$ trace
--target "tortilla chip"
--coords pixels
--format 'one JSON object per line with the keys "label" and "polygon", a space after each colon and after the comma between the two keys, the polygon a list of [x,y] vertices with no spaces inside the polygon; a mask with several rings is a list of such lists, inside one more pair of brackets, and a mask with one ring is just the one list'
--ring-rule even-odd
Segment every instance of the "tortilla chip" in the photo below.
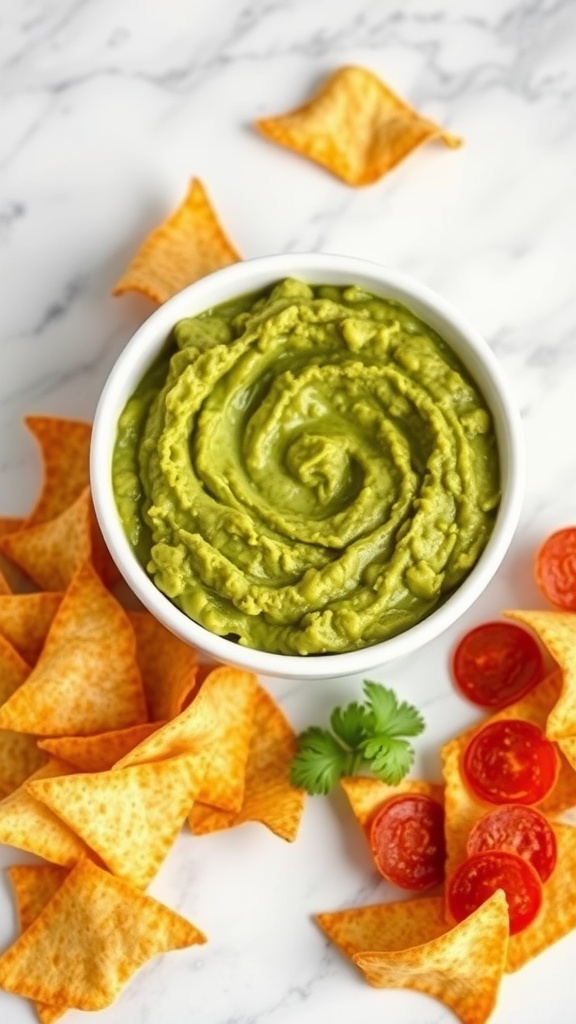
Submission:
{"label": "tortilla chip", "polygon": [[[26,779],[46,761],[46,756],[38,750],[35,737],[0,729],[0,801],[16,790],[21,784]],[[20,686],[30,673],[30,667],[20,656],[7,640],[0,636],[0,705],[6,701]]]}
{"label": "tortilla chip", "polygon": [[47,761],[47,757],[38,749],[35,738],[27,734],[16,733],[8,730],[0,730],[0,801],[16,791],[22,783]]}
{"label": "tortilla chip", "polygon": [[0,709],[0,727],[47,736],[89,735],[139,724],[147,720],[145,700],[135,654],[135,637],[125,612],[104,586],[90,565],[86,564],[77,571],[58,609],[37,664],[24,683]]}
{"label": "tortilla chip", "polygon": [[245,769],[252,726],[255,698],[256,680],[253,674],[226,666],[219,666],[208,674],[193,701],[180,715],[170,721],[118,762],[115,767],[119,769],[134,764],[155,761],[180,754],[203,750],[208,753],[208,765],[197,799],[228,810],[238,810],[243,800]]}
{"label": "tortilla chip", "polygon": [[0,537],[4,537],[21,529],[24,522],[23,517],[0,516]]}
{"label": "tortilla chip", "polygon": [[31,513],[26,519],[25,526],[29,527],[46,522],[60,515],[76,500],[89,484],[89,457],[91,426],[87,422],[43,416],[27,416],[24,421],[39,445],[43,463],[44,479],[40,495]]}
{"label": "tortilla chip", "polygon": [[507,971],[516,971],[528,961],[546,949],[576,927],[576,902],[574,898],[574,879],[576,875],[576,828],[556,822],[551,822],[557,841],[557,862],[553,872],[542,888],[543,895],[541,908],[535,920],[522,931],[510,937],[507,960]]}
{"label": "tortilla chip", "polygon": [[0,568],[0,595],[7,595],[12,593],[10,585],[6,577]]}
{"label": "tortilla chip", "polygon": [[[488,805],[476,798],[465,784],[460,767],[464,751],[473,735],[488,724],[503,719],[517,718],[526,720],[544,729],[549,713],[557,701],[561,685],[560,673],[556,672],[548,676],[523,698],[482,721],[479,725],[469,729],[444,745],[441,752],[445,785],[445,824],[447,857],[446,876],[450,876],[464,859],[467,837],[472,826],[486,812]],[[544,814],[556,814],[576,804],[576,774],[558,747],[559,769],[555,785],[546,798],[537,805],[537,809]]]}
{"label": "tortilla chip", "polygon": [[206,938],[196,927],[155,900],[133,888],[123,881],[87,861],[81,861],[70,874],[45,908],[27,930],[0,958],[0,985],[8,991],[45,1003],[88,1010],[101,1009],[115,1000],[128,980],[143,963],[160,953],[204,942]]}
{"label": "tortilla chip", "polygon": [[111,769],[115,763],[130,752],[140,743],[159,728],[164,723],[154,722],[129,727],[125,729],[87,736],[65,736],[41,740],[36,744],[42,750],[69,763],[81,772],[101,772]]}
{"label": "tortilla chip", "polygon": [[504,893],[499,889],[481,907],[459,924],[450,929],[444,918],[442,897],[419,898],[397,903],[383,904],[318,915],[317,920],[330,939],[359,967],[369,984],[381,988],[411,988],[440,1000],[456,1014],[464,1024],[484,1024],[495,1005],[506,959],[508,940],[508,912]]}
{"label": "tortilla chip", "polygon": [[[81,857],[93,856],[86,845],[56,816],[46,807],[35,799],[22,786],[0,803],[0,842],[37,855],[50,862],[66,867],[72,867]],[[63,762],[52,759],[35,773],[29,781],[46,779],[71,773],[75,770]]]}
{"label": "tortilla chip", "polygon": [[23,933],[42,911],[68,875],[69,870],[55,865],[18,865],[7,868],[7,872],[15,891],[20,929]]}
{"label": "tortilla chip", "polygon": [[150,719],[156,721],[171,719],[182,711],[187,700],[195,689],[198,669],[198,656],[196,651],[165,628],[148,612],[139,611],[127,613],[135,633],[137,658],[141,671]]}
{"label": "tortilla chip", "polygon": [[159,304],[164,302],[188,285],[220,268],[239,261],[241,257],[226,236],[211,205],[203,185],[199,179],[193,178],[190,182],[187,194],[184,200],[168,219],[147,237],[113,291],[113,295],[121,295],[128,291],[140,292]]}
{"label": "tortilla chip", "polygon": [[2,636],[0,636],[0,705],[7,701],[21,685],[30,673],[31,669],[12,644]]}
{"label": "tortilla chip", "polygon": [[156,874],[174,842],[199,789],[206,764],[204,754],[194,754],[174,758],[152,764],[143,764],[121,770],[87,774],[76,774],[57,778],[32,781],[26,784],[27,792],[57,815],[94,851],[113,873],[140,888],[145,888]]}
{"label": "tortilla chip", "polygon": [[412,778],[406,778],[394,787],[372,778],[358,776],[350,778],[341,778],[341,785],[350,803],[353,812],[362,828],[368,832],[374,814],[386,800],[402,794],[415,794],[428,796],[443,805],[444,801],[444,786]]}
{"label": "tortilla chip", "polygon": [[256,126],[264,136],[317,162],[350,185],[361,186],[375,182],[422,143],[437,138],[450,147],[460,146],[461,140],[420,115],[401,99],[372,72],[365,68],[349,66],[338,69],[330,75],[310,101],[281,116],[257,120]]}
{"label": "tortilla chip", "polygon": [[281,838],[291,842],[296,838],[304,806],[305,796],[303,791],[292,786],[290,782],[290,765],[296,750],[295,733],[276,704],[266,690],[257,686],[254,715],[250,745],[246,764],[244,800],[238,812],[227,812],[199,802],[193,805],[189,818],[190,829],[196,834],[203,834],[237,826],[249,821],[259,822]]}
{"label": "tortilla chip", "polygon": [[[8,868],[8,874],[14,888],[21,932],[25,931],[44,909],[52,897],[58,891],[68,874],[68,870],[54,865],[20,865]],[[38,1002],[35,1006],[41,1024],[54,1024],[69,1008],[65,1006],[57,1007]]]}
{"label": "tortilla chip", "polygon": [[50,592],[39,592],[26,594],[11,594],[0,597],[0,634],[7,639],[30,665],[35,663],[41,651],[50,627],[62,600],[62,594]]}
{"label": "tortilla chip", "polygon": [[66,589],[77,569],[92,557],[92,513],[90,492],[87,488],[75,502],[54,519],[28,528],[25,526],[19,531],[0,538],[0,549],[32,580],[43,590],[57,592]]}
{"label": "tortilla chip", "polygon": [[562,670],[563,683],[561,692],[556,703],[549,713],[546,725],[546,733],[549,738],[555,739],[576,734],[576,614],[568,612],[550,611],[510,611],[505,613],[508,617],[521,622],[530,628],[544,645]]}

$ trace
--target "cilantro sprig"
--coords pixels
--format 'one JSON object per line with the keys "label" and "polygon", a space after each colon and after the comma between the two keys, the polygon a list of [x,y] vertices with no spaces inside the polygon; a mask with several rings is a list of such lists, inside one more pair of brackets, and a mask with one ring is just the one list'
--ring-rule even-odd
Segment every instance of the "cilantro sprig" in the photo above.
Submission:
{"label": "cilantro sprig", "polygon": [[297,741],[298,749],[291,763],[291,783],[297,787],[305,789],[311,795],[327,794],[341,777],[368,770],[377,778],[390,785],[397,785],[410,769],[414,758],[414,751],[407,738],[417,736],[425,727],[424,719],[415,707],[406,702],[400,702],[392,690],[378,683],[364,680],[364,703],[353,702],[343,707],[336,707],[330,717],[330,730],[313,725],[300,734]]}

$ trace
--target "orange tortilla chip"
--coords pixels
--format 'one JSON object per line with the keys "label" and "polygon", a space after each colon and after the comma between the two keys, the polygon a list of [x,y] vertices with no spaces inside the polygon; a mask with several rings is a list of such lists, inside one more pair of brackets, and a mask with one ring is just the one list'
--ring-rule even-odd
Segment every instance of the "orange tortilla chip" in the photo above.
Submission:
{"label": "orange tortilla chip", "polygon": [[206,938],[195,926],[155,900],[87,861],[81,861],[71,872],[45,908],[27,930],[0,958],[0,985],[9,991],[52,1006],[67,1006],[88,1010],[97,1010],[109,1005],[116,999],[133,973],[148,960],[160,953],[204,942]]}
{"label": "orange tortilla chip", "polygon": [[162,303],[193,282],[220,268],[236,262],[242,259],[226,236],[210,203],[203,184],[195,177],[190,183],[186,198],[164,223],[152,232],[143,243],[125,272],[114,288],[113,294],[120,295],[130,291],[137,291],[147,296],[155,302]]}
{"label": "orange tortilla chip", "polygon": [[4,636],[30,665],[35,663],[41,651],[50,627],[62,600],[62,594],[50,592],[39,592],[26,594],[11,594],[0,597],[0,635]]}
{"label": "orange tortilla chip", "polygon": [[39,915],[62,884],[69,872],[67,869],[54,865],[17,865],[8,868],[7,872],[9,876],[15,892],[20,928],[23,933]]}
{"label": "orange tortilla chip", "polygon": [[562,688],[556,703],[549,713],[546,724],[546,732],[549,738],[555,739],[576,734],[576,614],[568,612],[548,611],[510,611],[505,614],[511,618],[521,622],[531,629],[548,650],[562,671]]}
{"label": "orange tortilla chip", "polygon": [[12,593],[11,588],[9,582],[4,574],[0,568],[0,595],[7,595]]}
{"label": "orange tortilla chip", "polygon": [[54,519],[28,528],[25,526],[19,531],[0,538],[0,549],[32,580],[43,590],[59,592],[65,589],[79,567],[92,557],[92,513],[90,492],[87,488],[75,502]]}
{"label": "orange tortilla chip", "polygon": [[[33,736],[0,729],[0,801],[14,791],[48,759],[39,749]],[[0,636],[0,706],[19,688],[30,672],[30,667],[4,638]]]}
{"label": "orange tortilla chip", "polygon": [[369,827],[374,814],[386,800],[401,794],[411,794],[426,795],[443,805],[444,801],[444,785],[429,783],[423,780],[406,778],[394,787],[372,778],[358,776],[341,779],[341,785],[350,803],[353,812],[362,828],[367,831]]}
{"label": "orange tortilla chip", "polygon": [[174,842],[199,789],[206,764],[203,753],[178,757],[152,764],[143,764],[120,770],[88,774],[84,773],[32,781],[26,784],[27,792],[57,815],[92,849],[114,874],[141,888],[145,888],[156,874]]}
{"label": "orange tortilla chip", "polygon": [[190,705],[179,715],[163,726],[116,764],[117,769],[139,763],[154,761],[179,754],[203,750],[208,754],[208,765],[197,799],[227,810],[237,810],[241,806],[244,792],[246,763],[253,719],[256,688],[256,680],[253,674],[226,666],[219,666],[208,674]]}
{"label": "orange tortilla chip", "polygon": [[0,727],[47,736],[88,735],[140,724],[147,720],[145,700],[135,654],[135,637],[125,612],[104,586],[90,565],[86,564],[77,571],[58,609],[37,664],[24,683],[0,709]]}
{"label": "orange tortilla chip", "polygon": [[73,765],[77,770],[84,772],[101,772],[111,769],[118,760],[125,756],[164,723],[154,722],[132,726],[125,729],[87,736],[65,736],[41,740],[36,744],[42,750]]}
{"label": "orange tortilla chip", "polygon": [[91,432],[91,424],[81,421],[41,416],[26,416],[24,422],[39,444],[43,463],[44,477],[41,493],[31,513],[26,519],[25,526],[29,527],[46,522],[60,515],[76,500],[89,484],[89,455]]}
{"label": "orange tortilla chip", "polygon": [[189,818],[190,829],[196,834],[204,834],[236,826],[249,821],[258,821],[279,837],[291,842],[296,838],[304,806],[305,796],[303,791],[292,786],[290,779],[290,765],[296,750],[295,733],[272,698],[261,686],[257,687],[251,739],[246,766],[244,799],[239,812],[228,812],[198,802],[193,805]]}
{"label": "orange tortilla chip", "polygon": [[281,116],[257,120],[256,127],[266,137],[315,161],[353,187],[374,183],[417,147],[428,140],[438,138],[451,147],[458,147],[462,141],[426,118],[422,117],[369,70],[361,67],[347,66],[333,72],[313,97],[301,106]]}
{"label": "orange tortilla chip", "polygon": [[442,897],[428,897],[319,915],[316,920],[332,941],[359,967],[368,983],[379,988],[410,988],[436,998],[452,1010],[464,1024],[484,1024],[495,1006],[506,960],[508,941],[508,911],[504,893],[499,889],[468,918],[451,928],[445,923]]}
{"label": "orange tortilla chip", "polygon": [[[0,842],[37,855],[50,862],[66,867],[72,867],[81,857],[92,856],[87,846],[57,817],[46,807],[35,799],[22,786],[0,803]],[[75,770],[63,762],[52,759],[35,773],[29,781],[51,778],[71,773]]]}
{"label": "orange tortilla chip", "polygon": [[15,532],[22,528],[24,521],[23,517],[0,516],[0,537],[3,537]]}
{"label": "orange tortilla chip", "polygon": [[137,661],[140,666],[150,719],[156,721],[171,719],[179,714],[196,685],[198,668],[198,656],[196,651],[179,639],[164,627],[148,612],[137,611],[128,613],[136,638]]}
{"label": "orange tortilla chip", "polygon": [[[61,886],[68,874],[68,870],[54,865],[19,865],[7,869],[15,892],[21,933],[25,931],[39,915]],[[68,1010],[67,1006],[53,1007],[39,1002],[35,1007],[41,1024],[53,1024]]]}

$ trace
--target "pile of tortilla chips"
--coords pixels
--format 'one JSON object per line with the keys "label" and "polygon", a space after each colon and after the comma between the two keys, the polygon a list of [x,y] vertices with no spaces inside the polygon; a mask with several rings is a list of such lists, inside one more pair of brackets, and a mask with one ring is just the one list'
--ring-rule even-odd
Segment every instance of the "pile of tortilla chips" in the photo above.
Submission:
{"label": "pile of tortilla chips", "polygon": [[482,1024],[492,1013],[504,973],[517,970],[539,953],[576,927],[576,903],[572,895],[576,870],[576,827],[562,822],[561,813],[576,806],[576,614],[556,611],[514,611],[507,614],[532,629],[557,664],[557,668],[524,697],[454,738],[442,749],[443,783],[435,785],[422,780],[406,779],[397,787],[390,787],[370,778],[343,779],[343,787],[356,818],[367,834],[372,817],[385,800],[399,793],[424,793],[444,804],[447,856],[446,877],[450,877],[466,856],[466,840],[473,825],[489,808],[466,787],[461,768],[463,754],[472,736],[490,722],[507,718],[523,719],[539,726],[557,746],[559,765],[555,786],[537,808],[549,819],[556,837],[558,857],[553,873],[543,885],[543,903],[535,920],[522,931],[509,936],[506,899],[500,889],[465,920],[455,925],[449,916],[443,892],[424,897],[321,914],[316,919],[329,938],[355,963],[370,984],[378,987],[411,988],[440,999],[466,1024]]}
{"label": "pile of tortilla chips", "polygon": [[[289,767],[296,738],[279,708],[251,673],[224,666],[200,666],[197,653],[167,631],[145,611],[127,611],[110,589],[117,579],[94,520],[88,481],[89,424],[36,416],[25,421],[40,444],[45,479],[37,503],[26,520],[1,520],[0,550],[6,558],[0,596],[0,842],[39,856],[47,863],[9,869],[19,910],[21,935],[0,958],[0,987],[33,1000],[43,1024],[57,1020],[67,1008],[100,1009],[115,1000],[133,973],[152,955],[206,941],[202,931],[144,893],[186,823],[196,835],[256,820],[289,842],[296,838],[304,796],[289,784]],[[30,591],[31,582],[43,589]]]}

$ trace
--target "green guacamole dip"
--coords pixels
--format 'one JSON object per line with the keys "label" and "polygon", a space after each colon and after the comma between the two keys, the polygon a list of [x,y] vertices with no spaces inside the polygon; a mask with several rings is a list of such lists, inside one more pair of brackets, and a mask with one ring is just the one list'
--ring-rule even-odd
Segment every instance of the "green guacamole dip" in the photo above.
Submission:
{"label": "green guacamole dip", "polygon": [[131,546],[158,588],[191,618],[213,632],[268,652],[308,655],[340,652],[365,647],[404,631],[436,608],[467,576],[489,540],[500,498],[497,445],[491,417],[480,391],[449,347],[435,332],[399,303],[377,298],[358,287],[314,286],[289,278],[257,296],[246,296],[177,323],[160,358],[149,370],[120,416],[113,462],[113,484],[118,510]]}

